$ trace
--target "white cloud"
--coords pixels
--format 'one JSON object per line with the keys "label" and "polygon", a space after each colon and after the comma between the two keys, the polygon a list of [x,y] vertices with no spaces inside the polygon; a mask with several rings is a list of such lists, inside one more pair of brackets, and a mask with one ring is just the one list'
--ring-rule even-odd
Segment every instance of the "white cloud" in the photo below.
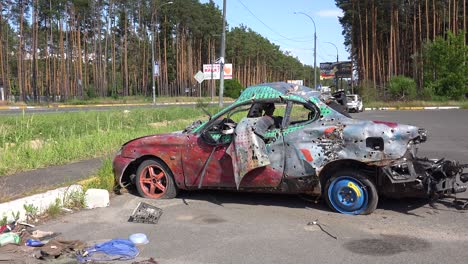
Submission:
{"label": "white cloud", "polygon": [[343,15],[343,13],[341,9],[330,9],[328,10],[320,10],[317,14],[318,16],[323,17],[342,17]]}

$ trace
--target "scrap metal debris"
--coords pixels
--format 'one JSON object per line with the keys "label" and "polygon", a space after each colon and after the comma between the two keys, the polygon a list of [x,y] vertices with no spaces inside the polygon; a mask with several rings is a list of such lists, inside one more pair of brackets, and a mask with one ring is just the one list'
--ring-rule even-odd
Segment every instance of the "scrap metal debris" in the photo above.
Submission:
{"label": "scrap metal debris", "polygon": [[157,224],[159,219],[161,216],[163,212],[163,210],[159,208],[143,202],[140,202],[133,212],[128,221],[131,222],[140,223]]}
{"label": "scrap metal debris", "polygon": [[157,260],[156,262],[152,257],[147,260],[137,261],[132,262],[132,264],[158,264]]}
{"label": "scrap metal debris", "polygon": [[458,198],[456,198],[453,202],[456,209],[461,210],[468,210],[468,199]]}
{"label": "scrap metal debris", "polygon": [[78,240],[51,240],[32,254],[35,258],[43,260],[55,260],[63,255],[69,257],[73,256],[77,252],[85,248],[85,242]]}
{"label": "scrap metal debris", "polygon": [[337,237],[333,235],[327,231],[321,226],[323,225],[319,223],[318,220],[317,220],[310,222],[306,225],[310,226],[313,225],[317,225],[322,231],[331,237],[337,240]]}

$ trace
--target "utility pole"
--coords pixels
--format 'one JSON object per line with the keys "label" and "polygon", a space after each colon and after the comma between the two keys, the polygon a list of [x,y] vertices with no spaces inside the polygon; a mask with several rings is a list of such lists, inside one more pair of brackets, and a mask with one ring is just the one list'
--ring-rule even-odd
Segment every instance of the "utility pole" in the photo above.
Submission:
{"label": "utility pole", "polygon": [[316,31],[316,27],[315,22],[312,17],[305,13],[301,12],[294,12],[294,14],[301,14],[306,16],[313,22],[314,28],[314,89],[318,88],[317,87],[317,75],[316,58],[316,53],[317,55],[316,48],[316,42],[317,38]]}
{"label": "utility pole", "polygon": [[[324,43],[330,44],[334,46],[336,50],[336,60],[337,66],[338,68],[339,60],[338,53],[338,49],[336,45],[334,43],[330,42],[326,42]],[[336,75],[336,71],[335,74],[335,86],[338,92],[339,88],[339,81],[337,76]]]}
{"label": "utility pole", "polygon": [[222,29],[222,34],[221,47],[220,68],[220,79],[219,100],[219,107],[222,108],[223,106],[224,83],[224,77],[225,49],[225,42],[226,34],[225,30],[226,14],[226,0],[223,0],[223,8]]}

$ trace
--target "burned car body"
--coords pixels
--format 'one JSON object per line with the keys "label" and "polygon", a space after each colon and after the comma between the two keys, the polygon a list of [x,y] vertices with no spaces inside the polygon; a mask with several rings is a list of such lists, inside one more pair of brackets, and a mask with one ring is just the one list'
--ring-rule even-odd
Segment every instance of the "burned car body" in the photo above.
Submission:
{"label": "burned car body", "polygon": [[150,198],[171,198],[176,196],[178,189],[218,189],[265,192],[301,193],[322,196],[333,210],[346,214],[368,214],[375,210],[379,195],[394,196],[431,196],[467,191],[460,183],[468,181],[467,174],[462,172],[466,166],[453,161],[416,158],[417,145],[426,141],[426,131],[417,127],[388,122],[361,120],[349,118],[329,107],[319,93],[307,87],[283,83],[267,83],[247,88],[235,102],[215,115],[206,122],[197,121],[183,131],[160,135],[153,135],[135,139],[124,144],[114,159],[113,166],[116,183],[120,188],[133,184],[142,196]]}

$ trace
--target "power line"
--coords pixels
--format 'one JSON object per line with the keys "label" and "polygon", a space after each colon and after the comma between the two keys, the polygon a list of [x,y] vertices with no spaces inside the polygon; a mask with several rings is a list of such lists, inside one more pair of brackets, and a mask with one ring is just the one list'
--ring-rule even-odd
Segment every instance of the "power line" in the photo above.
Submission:
{"label": "power line", "polygon": [[240,0],[237,0],[249,13],[261,23],[267,28],[273,32],[274,33],[278,35],[287,40],[293,41],[297,41],[296,40],[289,38],[281,34],[273,29],[261,20]]}

